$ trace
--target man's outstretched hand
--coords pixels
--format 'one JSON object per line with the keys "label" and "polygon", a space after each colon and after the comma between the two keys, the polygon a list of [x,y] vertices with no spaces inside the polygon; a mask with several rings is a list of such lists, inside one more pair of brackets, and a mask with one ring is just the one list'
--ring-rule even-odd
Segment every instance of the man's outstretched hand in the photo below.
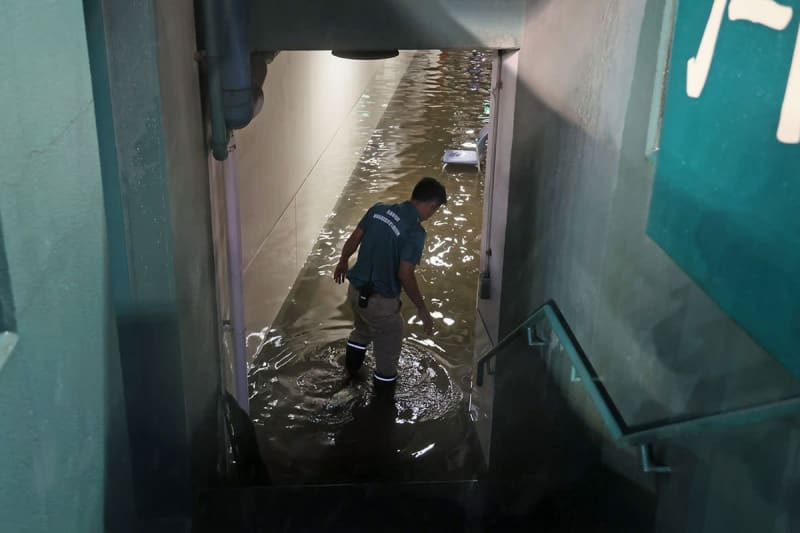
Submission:
{"label": "man's outstretched hand", "polygon": [[344,261],[340,260],[335,269],[333,276],[335,282],[339,284],[343,283],[346,278],[348,264]]}
{"label": "man's outstretched hand", "polygon": [[427,310],[422,309],[418,310],[421,319],[423,323],[423,327],[426,334],[430,336],[433,334],[433,329],[434,325],[432,316],[430,314]]}

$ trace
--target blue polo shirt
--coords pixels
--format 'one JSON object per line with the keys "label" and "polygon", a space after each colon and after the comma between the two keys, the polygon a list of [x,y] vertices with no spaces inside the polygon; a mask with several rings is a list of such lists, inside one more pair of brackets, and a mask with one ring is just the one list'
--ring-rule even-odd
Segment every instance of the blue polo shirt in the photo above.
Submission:
{"label": "blue polo shirt", "polygon": [[370,208],[358,224],[364,233],[360,246],[356,263],[346,276],[356,289],[371,281],[377,294],[389,298],[398,297],[402,289],[398,276],[400,262],[405,261],[418,265],[421,259],[426,233],[420,223],[419,213],[410,201],[391,205],[379,203]]}

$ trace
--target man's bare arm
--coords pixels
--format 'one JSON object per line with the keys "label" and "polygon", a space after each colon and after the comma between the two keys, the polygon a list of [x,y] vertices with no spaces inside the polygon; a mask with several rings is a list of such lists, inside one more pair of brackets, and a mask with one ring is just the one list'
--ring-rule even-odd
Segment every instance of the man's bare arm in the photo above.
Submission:
{"label": "man's bare arm", "polygon": [[356,252],[364,235],[364,231],[359,227],[357,227],[344,244],[339,262],[334,272],[334,280],[338,283],[342,283],[345,279],[347,271],[349,258]]}
{"label": "man's bare arm", "polygon": [[425,331],[430,336],[433,331],[433,319],[428,311],[418,285],[415,274],[415,264],[405,261],[401,261],[398,274],[398,278],[409,298],[416,307],[419,315],[422,320]]}

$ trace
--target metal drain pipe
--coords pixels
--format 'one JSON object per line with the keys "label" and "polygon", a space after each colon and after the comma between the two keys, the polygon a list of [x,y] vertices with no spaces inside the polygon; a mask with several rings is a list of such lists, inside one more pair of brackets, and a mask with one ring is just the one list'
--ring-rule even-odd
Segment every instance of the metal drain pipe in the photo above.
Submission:
{"label": "metal drain pipe", "polygon": [[218,0],[221,18],[218,29],[222,47],[222,59],[221,70],[223,109],[227,128],[231,130],[241,129],[248,125],[253,117],[253,90],[251,74],[251,55],[249,47],[249,30],[250,0]]}
{"label": "metal drain pipe", "polygon": [[211,148],[214,159],[223,162],[223,174],[225,197],[227,256],[230,298],[230,316],[232,331],[235,383],[234,395],[237,402],[245,412],[249,412],[248,380],[243,302],[241,235],[234,136],[231,130],[243,128],[251,121],[253,114],[253,94],[251,76],[251,61],[249,49],[248,22],[250,7],[250,0],[202,0],[207,86],[211,128]]}
{"label": "metal drain pipe", "polygon": [[229,286],[230,298],[230,314],[232,333],[235,380],[235,387],[234,396],[240,406],[245,412],[249,414],[248,369],[246,355],[246,345],[243,296],[243,278],[241,232],[239,209],[238,180],[236,161],[236,153],[235,136],[231,134],[229,144],[227,148],[228,155],[223,165],[226,217],[226,232]]}
{"label": "metal drain pipe", "polygon": [[222,53],[219,36],[218,25],[218,19],[217,0],[203,0],[202,4],[204,52],[206,67],[207,96],[209,104],[209,110],[211,126],[211,142],[212,154],[216,160],[223,161],[227,158],[228,133],[223,106],[222,87]]}
{"label": "metal drain pipe", "polygon": [[251,60],[249,46],[249,22],[250,0],[203,0],[203,26],[207,72],[208,95],[211,123],[211,142],[213,154],[216,160],[224,161],[227,157],[228,131],[243,128],[253,119],[253,91],[251,75]]}

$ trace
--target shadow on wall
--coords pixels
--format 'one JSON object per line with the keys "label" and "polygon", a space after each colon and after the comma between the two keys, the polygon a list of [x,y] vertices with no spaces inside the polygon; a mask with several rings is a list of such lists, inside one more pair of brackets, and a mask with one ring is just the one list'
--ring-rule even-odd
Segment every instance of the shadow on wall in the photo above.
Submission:
{"label": "shadow on wall", "polygon": [[489,478],[494,486],[492,506],[501,511],[496,515],[506,517],[498,523],[486,524],[495,529],[533,523],[543,531],[651,531],[655,513],[656,496],[613,472],[603,464],[603,437],[588,426],[583,414],[577,411],[576,398],[563,387],[569,386],[568,379],[559,383],[554,374],[554,368],[564,370],[563,364],[550,368],[546,361],[562,357],[558,353],[550,354],[551,348],[526,348],[521,341],[516,350],[507,350],[498,358],[495,376],[495,402]]}
{"label": "shadow on wall", "polygon": [[107,359],[105,382],[105,454],[106,462],[104,470],[105,481],[104,508],[104,523],[106,531],[114,533],[131,531],[136,519],[136,506],[130,450],[130,436],[126,408],[126,400],[120,358],[111,356],[119,353],[118,332],[114,325],[109,323],[106,353],[110,355]]}
{"label": "shadow on wall", "polygon": [[[11,332],[16,331],[16,323],[13,300],[11,289],[9,270],[6,256],[2,220],[0,215],[0,336],[5,332]],[[3,354],[0,352],[0,369],[2,369],[3,359],[2,361]]]}
{"label": "shadow on wall", "polygon": [[[504,291],[512,287],[515,297],[503,299],[499,337],[503,337],[540,304],[554,297],[569,316],[579,338],[589,339],[592,307],[577,304],[593,303],[600,289],[591,279],[602,271],[602,249],[609,217],[608,204],[610,191],[602,191],[603,181],[588,185],[593,190],[588,194],[580,189],[587,185],[582,167],[587,164],[573,153],[579,149],[592,151],[592,162],[599,162],[592,169],[592,174],[608,177],[615,174],[618,149],[611,138],[596,138],[552,108],[526,85],[517,89],[515,122],[527,124],[526,128],[517,128],[514,133],[512,169],[509,186],[513,200],[508,207],[507,228],[525,228],[524,232],[507,230],[503,274]],[[576,216],[576,211],[583,214],[594,209],[597,217],[591,226]],[[554,287],[568,291],[570,298],[564,298],[554,292]],[[590,294],[581,294],[583,289],[589,290]]]}
{"label": "shadow on wall", "polygon": [[186,421],[182,398],[175,398],[183,392],[183,375],[179,359],[173,355],[179,351],[177,327],[173,310],[153,308],[147,311],[139,311],[134,315],[120,315],[117,320],[124,386],[134,490],[137,515],[144,520],[155,517],[182,515],[189,516],[191,505],[190,447],[189,436],[185,434]]}
{"label": "shadow on wall", "polygon": [[[108,365],[107,374],[107,404],[108,408],[105,519],[108,531],[137,531],[146,528],[150,531],[171,531],[178,527],[188,527],[194,503],[193,478],[199,475],[216,487],[263,486],[271,484],[269,475],[261,459],[251,420],[228,393],[218,394],[216,403],[206,406],[202,422],[197,424],[192,435],[181,433],[186,426],[185,413],[175,407],[183,403],[167,396],[181,394],[182,370],[168,348],[175,340],[173,313],[154,310],[141,317],[123,316],[118,321],[119,343],[124,353],[121,366]],[[191,451],[200,441],[215,436],[218,444],[214,471],[204,475],[191,470]],[[109,354],[117,349],[109,345]],[[108,343],[117,342],[111,335]]]}
{"label": "shadow on wall", "polygon": [[[110,420],[107,444],[110,462],[107,466],[106,522],[111,528],[125,526],[126,518],[135,517],[140,524],[154,525],[168,519],[188,522],[193,504],[193,477],[199,475],[216,486],[269,485],[269,476],[260,458],[251,421],[229,394],[217,395],[218,401],[204,408],[204,416],[192,435],[185,434],[186,421],[184,410],[176,408],[184,403],[169,395],[181,395],[183,376],[178,360],[170,356],[176,336],[173,312],[153,310],[145,315],[120,317],[118,321],[119,343],[124,353],[121,368],[109,368],[109,395],[124,390],[124,398],[109,397]],[[215,470],[204,475],[191,470],[191,449],[200,444],[198,439],[217,438],[217,456]],[[131,494],[126,493],[124,481],[130,478],[132,482]],[[118,410],[127,409],[127,428],[121,415]],[[126,465],[125,452],[130,453],[130,464]],[[134,500],[133,508],[125,505],[129,499]]]}
{"label": "shadow on wall", "polygon": [[657,514],[658,531],[798,531],[800,527],[800,512],[796,504],[800,495],[800,440],[797,421],[787,420],[733,428],[725,432],[677,439],[665,452],[664,463],[677,466],[668,477],[659,478],[659,506]]}

